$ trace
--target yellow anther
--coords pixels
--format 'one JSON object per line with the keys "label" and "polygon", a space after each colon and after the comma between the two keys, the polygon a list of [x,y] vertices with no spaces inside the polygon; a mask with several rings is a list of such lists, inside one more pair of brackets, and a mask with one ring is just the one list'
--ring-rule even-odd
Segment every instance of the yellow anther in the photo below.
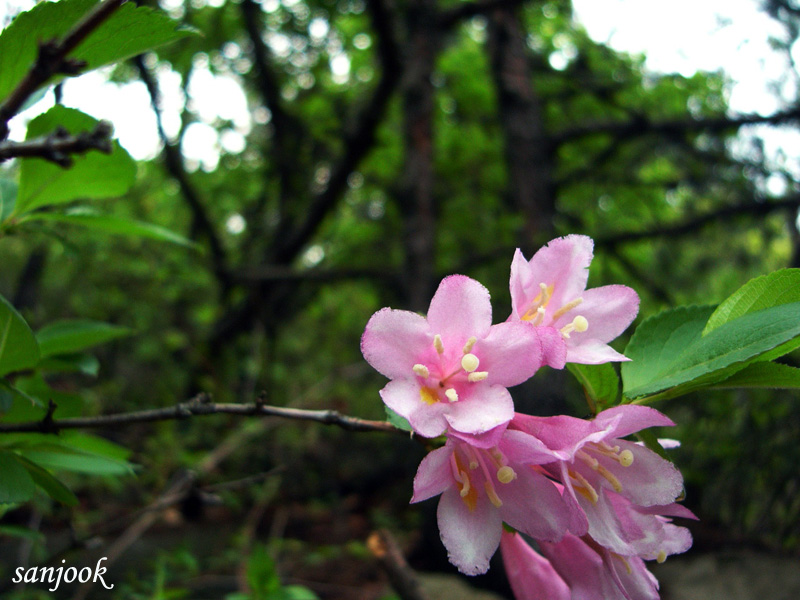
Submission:
{"label": "yellow anther", "polygon": [[579,315],[574,318],[572,322],[566,325],[559,330],[564,338],[570,338],[569,334],[574,331],[581,332],[585,332],[588,328],[588,321],[582,316]]}
{"label": "yellow anther", "polygon": [[554,321],[566,313],[579,305],[583,302],[583,298],[579,297],[563,306],[554,313],[553,312],[552,320]]}
{"label": "yellow anther", "polygon": [[572,324],[576,332],[585,332],[588,328],[588,322],[586,318],[580,315],[578,315],[573,319]]}
{"label": "yellow anther", "polygon": [[620,464],[624,467],[628,467],[632,465],[634,461],[634,457],[633,453],[629,450],[623,450],[619,455],[619,460]]}
{"label": "yellow anther", "polygon": [[472,470],[474,470],[478,468],[479,467],[479,463],[477,461],[473,460],[469,463],[469,468]]}
{"label": "yellow anther", "polygon": [[494,506],[498,508],[502,506],[502,502],[499,497],[498,497],[494,488],[490,481],[484,481],[484,487],[487,495]]}
{"label": "yellow anther", "polygon": [[510,466],[504,466],[497,471],[497,479],[502,483],[506,484],[512,481],[517,478],[517,474]]}
{"label": "yellow anther", "polygon": [[667,557],[666,553],[662,550],[660,550],[657,556],[656,560],[658,564],[664,563]]}
{"label": "yellow anther", "polygon": [[448,388],[445,392],[445,396],[447,397],[450,402],[456,402],[458,399],[458,395],[455,389],[451,388]]}
{"label": "yellow anther", "polygon": [[461,365],[464,370],[469,373],[474,372],[478,367],[480,362],[477,356],[473,354],[469,353],[463,356],[461,360]]}
{"label": "yellow anther", "polygon": [[468,374],[468,382],[478,382],[484,380],[488,377],[488,372],[484,371],[476,371]]}
{"label": "yellow anther", "polygon": [[471,336],[467,341],[462,351],[463,354],[467,354],[470,353],[477,341],[477,337]]}
{"label": "yellow anther", "polygon": [[433,344],[435,349],[438,354],[443,354],[444,350],[444,348],[441,336],[437,333],[434,337],[434,341]]}
{"label": "yellow anther", "polygon": [[419,364],[415,364],[412,369],[415,374],[423,378],[428,378],[430,374],[429,369],[425,365]]}

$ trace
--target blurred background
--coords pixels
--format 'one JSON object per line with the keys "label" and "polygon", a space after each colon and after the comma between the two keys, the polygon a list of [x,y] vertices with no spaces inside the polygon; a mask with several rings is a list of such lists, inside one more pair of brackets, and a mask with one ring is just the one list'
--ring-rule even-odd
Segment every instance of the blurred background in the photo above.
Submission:
{"label": "blurred background", "polygon": [[[136,187],[128,196],[107,202],[107,210],[163,225],[195,239],[200,250],[63,229],[0,238],[0,290],[34,327],[57,318],[86,317],[133,327],[137,335],[104,347],[96,380],[72,374],[52,383],[67,395],[80,389],[86,415],[174,405],[204,391],[220,402],[254,402],[310,409],[331,408],[363,418],[385,419],[378,392],[386,381],[362,360],[358,342],[369,315],[385,305],[424,312],[441,277],[458,272],[479,279],[492,293],[496,322],[510,313],[509,266],[515,247],[528,257],[552,237],[580,232],[596,239],[590,287],[620,282],[639,291],[641,319],[675,305],[717,303],[751,278],[783,267],[800,267],[797,38],[800,34],[800,4],[792,0],[744,0],[716,15],[682,2],[649,14],[635,1],[590,2],[499,0],[165,0],[151,2],[202,34],[112,68],[68,82],[19,119],[29,118],[60,97],[62,102],[114,122],[122,143],[140,162]],[[371,530],[389,528],[417,570],[451,572],[435,526],[435,501],[410,508],[411,480],[426,448],[399,436],[343,432],[323,425],[217,417],[123,427],[98,433],[131,449],[140,470],[135,478],[68,478],[83,504],[72,510],[42,502],[6,517],[46,534],[10,549],[34,565],[70,547],[104,552],[145,513],[154,518],[113,568],[117,598],[220,598],[244,577],[247,556],[263,547],[284,580],[308,586],[323,598],[383,598],[391,595],[364,542]],[[788,582],[800,550],[800,408],[795,392],[706,392],[657,405],[679,425],[662,433],[683,442],[671,455],[686,477],[686,504],[701,517],[690,556],[671,558],[661,571],[665,598],[682,598],[681,577],[725,580],[727,565],[750,564],[788,598],[797,596]],[[543,371],[513,392],[519,410],[533,414],[589,416],[582,391],[566,372]],[[467,582],[506,593],[499,562],[487,576]],[[7,0],[2,23],[35,3]],[[702,45],[729,65],[693,60]],[[148,513],[140,511],[177,489],[179,494]],[[673,43],[681,63],[662,58]],[[652,37],[655,62],[642,53]],[[0,574],[6,588],[12,572]]]}

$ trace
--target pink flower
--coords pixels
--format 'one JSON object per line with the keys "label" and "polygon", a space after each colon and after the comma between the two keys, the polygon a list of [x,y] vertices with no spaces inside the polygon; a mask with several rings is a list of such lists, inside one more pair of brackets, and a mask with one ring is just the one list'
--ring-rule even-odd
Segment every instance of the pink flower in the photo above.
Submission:
{"label": "pink flower", "polygon": [[527,262],[518,248],[511,264],[510,288],[512,299],[512,314],[509,319],[528,321],[536,325],[542,339],[544,362],[556,368],[562,368],[566,362],[590,364],[629,360],[607,345],[628,327],[638,312],[639,298],[635,291],[623,285],[612,285],[586,290],[588,271],[593,255],[593,241],[588,236],[571,235],[550,241]]}
{"label": "pink flower", "polygon": [[450,436],[445,446],[429,453],[421,463],[414,481],[412,504],[441,494],[437,513],[441,539],[447,550],[450,561],[464,574],[477,575],[488,571],[490,559],[500,543],[503,522],[536,538],[557,541],[564,533],[568,524],[568,511],[555,485],[531,466],[554,460],[553,455],[538,440],[519,431],[505,431],[496,447],[480,448]]}
{"label": "pink flower", "polygon": [[513,401],[506,388],[523,382],[533,375],[540,365],[541,346],[534,328],[521,322],[492,325],[491,305],[488,291],[480,283],[465,276],[452,275],[442,281],[431,302],[426,318],[413,312],[385,308],[375,313],[368,322],[361,343],[362,353],[369,364],[391,380],[381,391],[381,397],[387,406],[408,420],[412,428],[423,437],[434,437],[442,434],[448,427],[467,434],[481,434],[508,422],[513,417]]}
{"label": "pink flower", "polygon": [[[682,492],[682,477],[674,465],[643,446],[620,438],[647,427],[675,425],[666,416],[649,407],[634,405],[621,405],[599,413],[594,420],[588,421],[567,416],[541,417],[517,414],[509,427],[530,434],[544,443],[560,460],[541,467],[564,485],[564,499],[570,510],[570,531],[579,536],[588,533],[604,546],[612,538],[611,531],[616,531],[619,539],[632,539],[623,531],[624,523],[616,515],[613,500],[617,495],[636,505],[643,507],[670,505]],[[620,546],[610,545],[616,551],[622,551]]]}
{"label": "pink flower", "polygon": [[657,580],[647,569],[642,559],[634,556],[618,556],[599,546],[590,539],[584,539],[568,534],[559,543],[553,544],[545,542],[539,542],[540,550],[571,591],[571,600],[659,600]]}
{"label": "pink flower", "polygon": [[521,535],[503,530],[500,545],[505,569],[509,583],[517,600],[572,600],[570,589],[548,560],[543,557],[527,544]]}

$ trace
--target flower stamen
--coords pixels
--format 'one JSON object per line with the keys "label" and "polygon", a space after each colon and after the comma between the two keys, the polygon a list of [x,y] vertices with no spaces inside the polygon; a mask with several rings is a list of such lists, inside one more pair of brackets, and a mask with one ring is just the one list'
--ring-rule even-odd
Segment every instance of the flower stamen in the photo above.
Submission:
{"label": "flower stamen", "polygon": [[475,372],[480,363],[479,359],[475,354],[467,353],[462,357],[461,361],[461,365],[464,370],[469,373]]}
{"label": "flower stamen", "polygon": [[466,354],[470,353],[477,341],[477,337],[471,336],[467,341],[462,351],[462,353],[466,355]]}
{"label": "flower stamen", "polygon": [[566,304],[556,311],[552,316],[552,321],[554,322],[560,317],[570,310],[571,310],[579,305],[583,302],[583,297],[579,297]]}
{"label": "flower stamen", "polygon": [[455,402],[459,400],[458,395],[455,389],[453,388],[449,388],[445,391],[445,395],[450,402]]}
{"label": "flower stamen", "polygon": [[580,333],[586,331],[588,328],[588,322],[586,318],[580,315],[579,315],[574,318],[572,322],[561,328],[560,331],[563,337],[567,339],[571,336],[568,334],[574,331]]}
{"label": "flower stamen", "polygon": [[442,339],[440,334],[435,334],[433,344],[436,351],[441,356],[444,352],[444,348]]}
{"label": "flower stamen", "polygon": [[473,383],[485,380],[488,377],[489,373],[485,371],[476,371],[468,374],[468,381]]}
{"label": "flower stamen", "polygon": [[415,374],[423,378],[428,378],[430,375],[430,371],[425,365],[421,364],[415,364],[412,369]]}

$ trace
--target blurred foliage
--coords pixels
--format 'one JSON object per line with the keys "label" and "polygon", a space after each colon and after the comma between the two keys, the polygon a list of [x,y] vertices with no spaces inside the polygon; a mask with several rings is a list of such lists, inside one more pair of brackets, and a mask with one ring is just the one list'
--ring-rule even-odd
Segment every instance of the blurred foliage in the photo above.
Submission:
{"label": "blurred foliage", "polygon": [[[402,82],[380,113],[373,146],[347,175],[345,184],[308,240],[287,259],[280,251],[326,190],[347,148],[371,141],[347,137],[386,75],[382,34],[368,3],[357,0],[314,0],[255,3],[275,98],[266,98],[255,43],[244,26],[246,1],[161,2],[161,10],[203,35],[184,35],[141,61],[169,100],[163,114],[172,148],[194,157],[190,132],[197,127],[211,135],[213,150],[204,161],[186,158],[177,168],[163,155],[140,162],[132,189],[102,202],[102,214],[152,227],[118,235],[109,224],[104,232],[48,208],[16,221],[0,202],[1,295],[17,301],[19,313],[37,332],[63,318],[114,324],[135,334],[92,349],[95,359],[72,355],[72,366],[17,378],[19,391],[53,396],[60,416],[103,413],[173,405],[203,390],[221,402],[251,402],[262,392],[270,405],[331,409],[368,418],[386,418],[377,392],[385,381],[364,363],[358,345],[367,318],[381,306],[407,306],[412,221],[404,182],[409,176],[407,103]],[[555,212],[536,240],[525,236],[532,216],[520,210],[512,196],[504,128],[490,53],[491,24],[485,15],[474,16],[441,33],[432,76],[433,253],[429,258],[437,277],[457,271],[479,279],[492,291],[496,322],[506,318],[509,304],[508,267],[514,246],[529,254],[550,237],[578,231],[598,240],[589,286],[621,282],[640,292],[642,318],[677,305],[717,303],[754,276],[791,265],[797,253],[796,208],[744,212],[737,218],[718,217],[671,236],[658,232],[742,204],[759,205],[794,198],[799,185],[753,148],[734,156],[730,150],[737,126],[704,130],[695,123],[726,116],[729,83],[723,73],[659,74],[646,71],[642,56],[631,56],[594,41],[573,21],[570,1],[525,3],[518,13],[524,30],[525,62],[551,152]],[[280,535],[283,518],[286,538],[325,540],[341,548],[370,526],[419,526],[419,517],[404,508],[422,449],[412,444],[294,423],[249,423],[220,416],[98,432],[134,452],[126,459],[139,466],[137,479],[89,479],[76,472],[63,477],[83,504],[69,515],[79,537],[115,515],[152,502],[178,471],[199,466],[219,447],[227,448],[224,465],[202,474],[200,488],[281,467],[285,471],[258,536]],[[798,412],[795,392],[755,391],[699,393],[665,405],[683,445],[675,456],[686,476],[690,506],[738,540],[759,540],[788,550],[800,547]],[[536,386],[519,389],[527,408],[585,415],[582,391],[555,373],[542,372]],[[131,598],[180,598],[181,582],[197,576],[197,566],[174,564],[174,555],[157,560],[150,576],[119,584]],[[249,115],[206,109],[193,83],[204,79],[237,101],[228,83],[243,91]],[[408,49],[412,23],[406,3],[395,3],[390,31]],[[260,499],[247,489],[219,496],[235,520]],[[208,234],[186,195],[194,189],[225,257],[226,273],[220,269]],[[117,84],[141,79],[138,68],[128,62],[117,65],[109,77]],[[576,128],[615,123],[640,125],[639,129],[603,130],[567,137]],[[0,193],[12,179],[26,170],[13,162],[0,165]],[[773,173],[787,180],[786,194],[777,198],[763,183]],[[63,527],[64,510],[41,499],[39,509]],[[649,125],[669,120],[686,125],[663,133]],[[320,523],[346,517],[352,521],[333,532]],[[593,399],[602,403],[618,393],[611,383]],[[642,239],[613,241],[628,232],[654,232]],[[14,524],[28,522],[28,510],[10,513]],[[463,3],[441,1],[438,10],[457,10]],[[226,534],[242,534],[237,524]]]}

